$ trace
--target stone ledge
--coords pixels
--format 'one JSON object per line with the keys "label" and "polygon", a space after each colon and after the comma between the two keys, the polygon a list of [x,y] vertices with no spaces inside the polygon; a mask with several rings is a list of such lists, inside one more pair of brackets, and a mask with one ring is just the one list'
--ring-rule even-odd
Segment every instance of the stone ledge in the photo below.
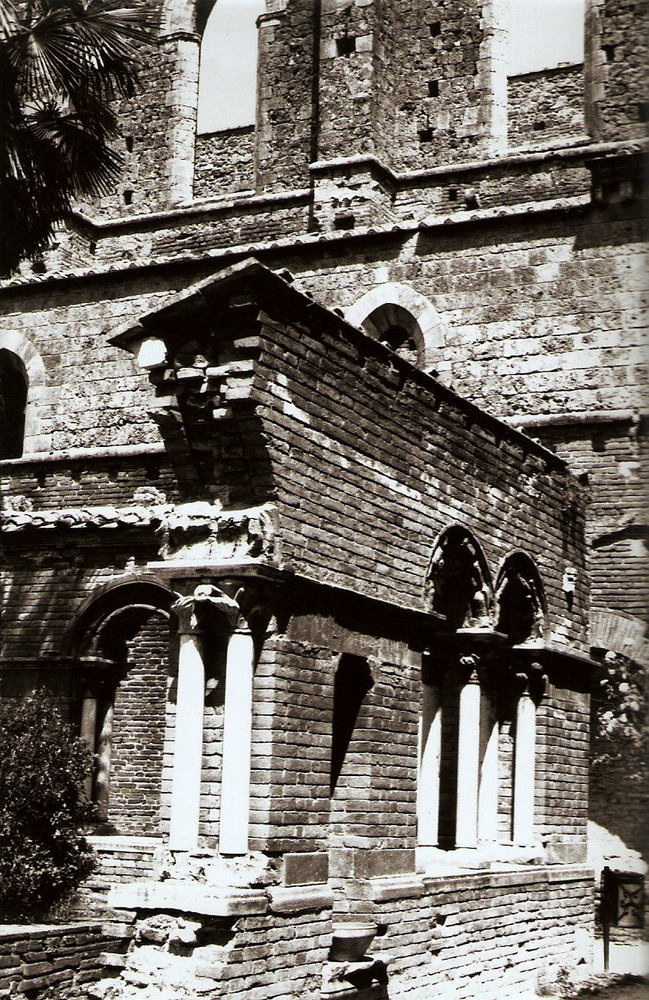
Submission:
{"label": "stone ledge", "polygon": [[259,890],[228,888],[197,884],[188,884],[172,880],[161,882],[142,881],[113,886],[108,895],[108,905],[116,909],[143,910],[169,910],[215,916],[261,915],[268,911],[269,898],[267,893]]}
{"label": "stone ledge", "polygon": [[327,909],[333,906],[334,895],[331,889],[325,886],[319,885],[317,886],[305,886],[273,888],[269,890],[270,900],[270,911],[276,913],[295,913]]}
{"label": "stone ledge", "polygon": [[396,876],[380,877],[369,880],[370,898],[375,901],[382,902],[410,898],[420,898],[426,893],[426,885],[422,876],[414,875]]}

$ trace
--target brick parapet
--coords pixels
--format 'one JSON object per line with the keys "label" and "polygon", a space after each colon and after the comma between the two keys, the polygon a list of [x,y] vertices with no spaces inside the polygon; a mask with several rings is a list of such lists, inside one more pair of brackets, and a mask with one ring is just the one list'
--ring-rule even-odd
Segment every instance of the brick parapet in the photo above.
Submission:
{"label": "brick parapet", "polygon": [[71,923],[59,925],[12,926],[8,925],[0,927],[0,996],[7,997],[22,994],[36,996],[41,1000],[76,1000],[87,996],[88,985],[102,977],[103,967],[100,953],[116,947],[116,937],[103,933],[100,923]]}

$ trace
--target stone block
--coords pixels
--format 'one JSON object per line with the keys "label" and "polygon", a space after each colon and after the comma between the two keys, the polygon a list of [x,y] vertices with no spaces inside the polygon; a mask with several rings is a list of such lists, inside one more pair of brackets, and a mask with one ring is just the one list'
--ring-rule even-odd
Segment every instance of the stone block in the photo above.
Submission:
{"label": "stone block", "polygon": [[287,886],[304,885],[322,883],[326,883],[328,878],[329,862],[328,855],[322,851],[300,854],[286,854],[283,859],[283,883]]}

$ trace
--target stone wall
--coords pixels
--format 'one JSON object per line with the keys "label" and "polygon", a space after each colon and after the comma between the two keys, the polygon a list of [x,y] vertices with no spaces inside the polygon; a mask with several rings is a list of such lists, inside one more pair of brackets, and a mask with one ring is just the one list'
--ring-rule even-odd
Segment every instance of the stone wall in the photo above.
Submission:
{"label": "stone wall", "polygon": [[209,199],[253,188],[255,183],[254,172],[254,146],[255,132],[254,125],[197,136],[194,181],[194,199]]}
{"label": "stone wall", "polygon": [[567,141],[584,135],[583,112],[583,64],[555,68],[508,77],[508,147],[532,147],[555,140]]}

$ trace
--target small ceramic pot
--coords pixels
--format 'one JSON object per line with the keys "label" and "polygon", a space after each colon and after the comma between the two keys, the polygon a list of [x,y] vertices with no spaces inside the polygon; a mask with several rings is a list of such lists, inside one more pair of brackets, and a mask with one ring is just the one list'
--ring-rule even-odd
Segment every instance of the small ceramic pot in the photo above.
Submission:
{"label": "small ceramic pot", "polygon": [[377,932],[377,925],[373,923],[364,921],[339,923],[333,925],[333,939],[330,954],[330,961],[344,961],[353,962],[362,960],[371,944]]}

